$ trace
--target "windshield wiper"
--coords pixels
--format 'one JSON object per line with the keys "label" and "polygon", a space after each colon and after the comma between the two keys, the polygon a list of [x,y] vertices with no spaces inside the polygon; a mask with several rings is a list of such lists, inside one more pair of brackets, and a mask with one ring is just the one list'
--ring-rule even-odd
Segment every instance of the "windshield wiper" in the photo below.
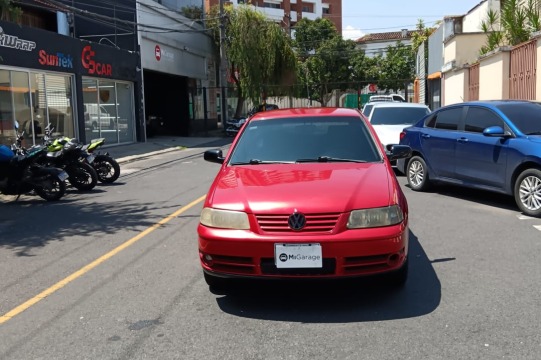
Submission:
{"label": "windshield wiper", "polygon": [[326,156],[320,156],[317,158],[312,158],[300,159],[296,160],[297,163],[316,162],[347,162],[362,163],[366,163],[366,161],[353,159],[338,158]]}
{"label": "windshield wiper", "polygon": [[528,135],[541,135],[541,131],[534,131],[536,132],[532,132],[525,134]]}
{"label": "windshield wiper", "polygon": [[253,159],[248,160],[250,161],[240,162],[233,162],[229,165],[250,165],[269,164],[288,164],[295,163],[292,161],[283,161],[265,160]]}

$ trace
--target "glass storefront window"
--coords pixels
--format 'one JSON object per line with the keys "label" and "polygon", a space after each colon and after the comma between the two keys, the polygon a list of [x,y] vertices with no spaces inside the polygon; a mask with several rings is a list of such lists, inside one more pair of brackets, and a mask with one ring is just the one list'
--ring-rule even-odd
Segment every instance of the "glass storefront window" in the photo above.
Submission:
{"label": "glass storefront window", "polygon": [[76,133],[72,113],[72,77],[68,75],[57,75],[2,69],[0,73],[0,143],[9,146],[15,141],[16,132],[14,128],[14,121],[18,121],[20,133],[24,131],[25,139],[22,146],[30,146],[37,143],[41,143],[45,128],[50,123],[55,129],[55,134],[74,137]]}
{"label": "glass storefront window", "polygon": [[133,88],[131,83],[116,83],[117,93],[117,101],[118,105],[117,107],[118,119],[119,141],[120,143],[127,142],[134,142],[134,126],[133,95]]}
{"label": "glass storefront window", "polygon": [[[14,143],[16,139],[15,120],[19,125],[19,132],[24,131],[26,140],[22,146],[29,146],[42,143],[45,128],[49,125],[54,128],[53,137],[60,136],[77,137],[80,133],[77,127],[76,117],[73,113],[74,100],[73,75],[68,75],[6,69],[0,69],[0,144],[10,145]],[[101,80],[89,78],[82,78],[85,127],[86,142],[103,136],[108,144],[126,143],[135,141],[135,122],[133,92],[133,83],[109,80]]]}
{"label": "glass storefront window", "polygon": [[15,139],[13,108],[13,103],[11,87],[10,71],[6,70],[0,70],[0,144],[9,145],[13,143]]}
{"label": "glass storefront window", "polygon": [[107,143],[111,144],[134,141],[133,89],[132,83],[117,82],[108,80],[98,80],[87,78],[83,78],[83,99],[85,111],[85,129],[87,142],[93,139],[100,138],[105,138]]}
{"label": "glass storefront window", "polygon": [[29,133],[34,138],[34,142],[38,144],[42,142],[45,129],[48,123],[47,120],[47,107],[45,85],[45,76],[41,73],[30,73],[30,87],[32,104],[33,118],[33,129]]}
{"label": "glass storefront window", "polygon": [[98,93],[100,108],[99,130],[100,128],[101,137],[106,138],[106,143],[118,143],[117,111],[116,92],[115,82],[109,81],[99,81],[98,83]]}
{"label": "glass storefront window", "polygon": [[47,111],[49,122],[54,129],[53,133],[55,136],[59,135],[71,137],[75,137],[76,132],[75,125],[73,118],[72,99],[73,97],[72,92],[71,77],[67,76],[45,74],[46,88],[46,95]]}
{"label": "glass storefront window", "polygon": [[25,138],[23,146],[33,145],[33,141],[34,127],[32,121],[31,102],[29,84],[29,74],[26,72],[12,71],[11,76],[12,92],[14,109],[15,119],[19,125],[19,132],[24,132]]}

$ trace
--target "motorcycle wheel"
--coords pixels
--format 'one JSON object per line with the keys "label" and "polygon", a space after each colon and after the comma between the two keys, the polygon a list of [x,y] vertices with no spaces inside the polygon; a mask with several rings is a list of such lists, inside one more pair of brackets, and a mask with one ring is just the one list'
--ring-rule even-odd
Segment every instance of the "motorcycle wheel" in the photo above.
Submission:
{"label": "motorcycle wheel", "polygon": [[97,155],[93,161],[92,165],[96,171],[99,181],[103,183],[112,183],[118,179],[120,175],[120,167],[117,161],[110,156],[106,155]]}
{"label": "motorcycle wheel", "polygon": [[64,181],[61,181],[57,176],[50,175],[47,180],[47,182],[44,186],[36,187],[34,189],[37,195],[47,201],[56,201],[63,197],[66,191],[66,185]]}
{"label": "motorcycle wheel", "polygon": [[93,167],[87,163],[79,162],[80,163],[70,165],[65,169],[69,176],[68,180],[70,184],[80,191],[88,191],[92,189],[96,186],[98,179],[97,174]]}

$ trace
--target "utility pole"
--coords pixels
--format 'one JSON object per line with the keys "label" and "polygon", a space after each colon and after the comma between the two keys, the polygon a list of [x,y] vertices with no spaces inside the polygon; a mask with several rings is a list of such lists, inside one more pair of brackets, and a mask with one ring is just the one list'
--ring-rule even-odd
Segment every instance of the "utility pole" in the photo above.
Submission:
{"label": "utility pole", "polygon": [[220,0],[219,6],[220,20],[220,75],[221,97],[220,96],[221,104],[221,119],[222,125],[225,130],[225,126],[228,114],[227,113],[227,72],[227,62],[225,50],[225,43],[226,39],[225,30],[226,19],[224,11],[224,0]]}

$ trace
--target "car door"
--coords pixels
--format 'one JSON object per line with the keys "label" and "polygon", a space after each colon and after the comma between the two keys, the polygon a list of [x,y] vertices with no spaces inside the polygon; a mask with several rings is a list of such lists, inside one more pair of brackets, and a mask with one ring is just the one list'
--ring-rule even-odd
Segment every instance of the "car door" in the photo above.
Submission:
{"label": "car door", "polygon": [[437,111],[428,121],[420,135],[420,145],[427,164],[435,176],[440,177],[455,178],[455,151],[457,140],[459,136],[458,129],[463,116],[464,108],[462,105]]}
{"label": "car door", "polygon": [[509,140],[498,137],[489,137],[483,135],[483,130],[491,126],[499,126],[503,129],[506,129],[504,120],[497,114],[488,108],[473,106],[468,106],[464,122],[464,131],[457,140],[456,149],[456,159],[455,166],[457,177],[459,180],[480,185],[500,188],[504,188],[506,171],[508,148],[508,144]]}

